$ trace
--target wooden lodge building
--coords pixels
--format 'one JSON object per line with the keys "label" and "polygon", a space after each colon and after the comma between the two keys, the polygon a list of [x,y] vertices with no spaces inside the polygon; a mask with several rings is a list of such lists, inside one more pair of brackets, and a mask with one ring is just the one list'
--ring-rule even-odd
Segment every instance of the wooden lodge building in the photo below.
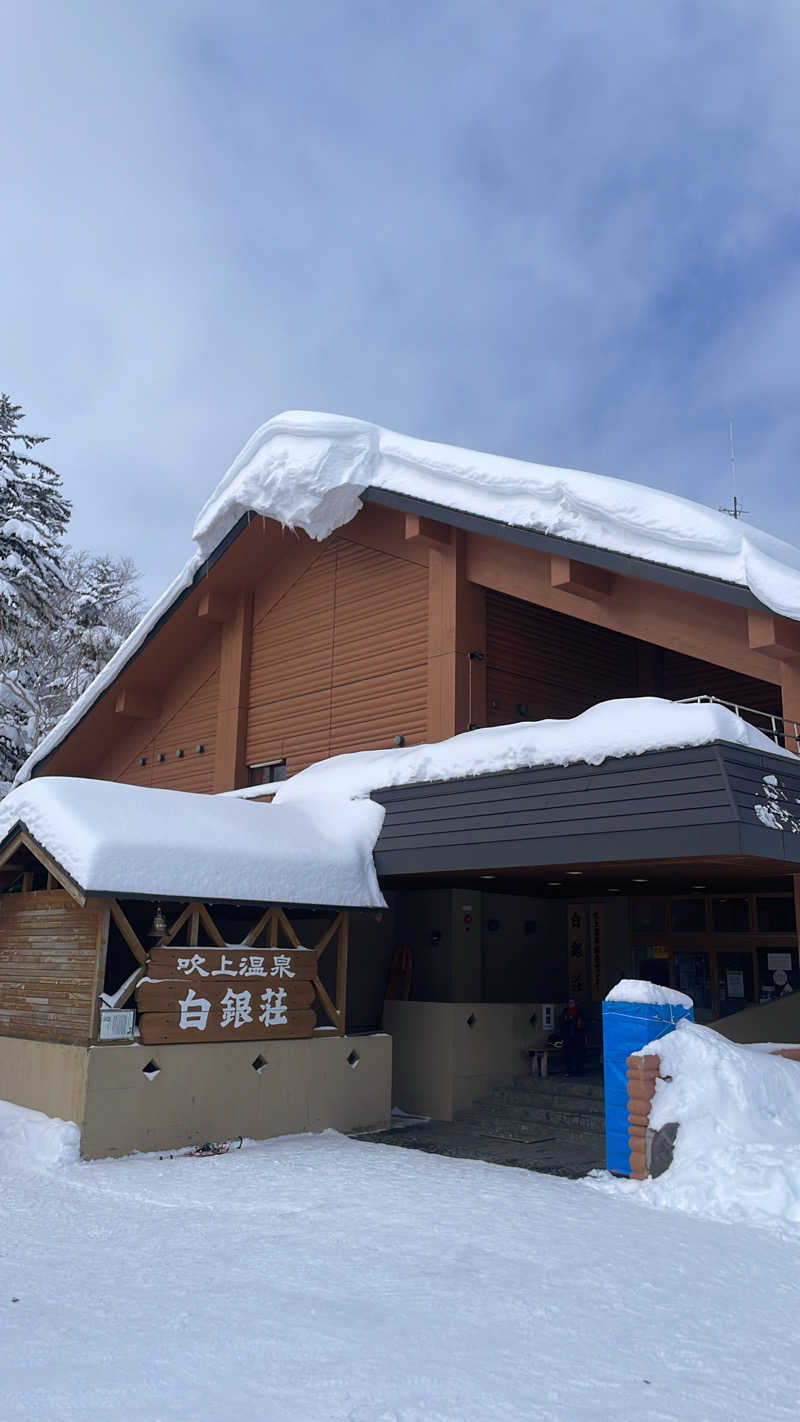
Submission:
{"label": "wooden lodge building", "polygon": [[[7,825],[0,858],[0,1097],[81,1122],[88,1157],[245,1134],[381,1126],[394,1105],[444,1119],[526,1067],[528,1048],[547,1037],[547,1012],[575,995],[596,1018],[606,989],[623,976],[648,977],[691,993],[699,1020],[718,1020],[743,1039],[797,1040],[800,1028],[797,924],[800,901],[800,759],[800,653],[800,622],[767,606],[745,582],[549,532],[429,497],[365,477],[355,515],[317,537],[252,503],[202,555],[33,759],[20,792],[32,798],[40,778],[69,777],[139,788],[136,804],[152,805],[151,849],[170,806],[152,791],[191,792],[186,804],[235,805],[253,846],[268,806],[213,797],[248,786],[265,797],[312,763],[343,753],[437,742],[472,729],[576,716],[598,703],[626,698],[711,699],[736,708],[775,745],[716,741],[554,766],[533,766],[374,790],[385,812],[373,859],[387,908],[320,899],[295,887],[264,895],[209,864],[164,887],[155,864],[123,857],[112,873],[71,868],[61,847],[70,837],[19,817]],[[74,823],[102,836],[105,810],[89,797],[77,805]]]}

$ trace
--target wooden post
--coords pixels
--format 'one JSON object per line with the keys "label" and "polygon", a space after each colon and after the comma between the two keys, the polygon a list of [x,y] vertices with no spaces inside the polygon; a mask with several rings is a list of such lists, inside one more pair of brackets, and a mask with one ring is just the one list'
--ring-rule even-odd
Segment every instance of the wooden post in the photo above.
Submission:
{"label": "wooden post", "polygon": [[89,1035],[90,1042],[96,1042],[99,1037],[100,1015],[100,996],[104,986],[111,916],[111,905],[106,903],[100,910],[97,917],[96,960],[94,989],[90,1014]]}
{"label": "wooden post", "polygon": [[214,792],[218,793],[244,785],[246,777],[247,702],[249,691],[249,678],[252,626],[253,594],[244,590],[236,600],[234,617],[222,624],[220,652],[220,671],[214,767]]}
{"label": "wooden post", "polygon": [[[429,556],[428,599],[428,649],[427,739],[434,742],[466,730],[471,723],[482,727],[486,721],[486,637],[484,589],[466,579],[464,534],[452,529],[449,544],[431,546]],[[470,660],[470,652],[483,653],[483,659]]]}
{"label": "wooden post", "polygon": [[339,1019],[339,1035],[344,1035],[346,1028],[347,983],[347,971],[349,936],[349,913],[342,913],[338,939],[337,960],[336,997],[336,1006]]}
{"label": "wooden post", "polygon": [[[800,727],[800,664],[795,661],[789,662],[785,661],[780,664],[780,676],[782,699],[782,714],[785,720],[795,723]],[[786,726],[786,748],[800,754],[800,743],[794,736],[792,726]]]}

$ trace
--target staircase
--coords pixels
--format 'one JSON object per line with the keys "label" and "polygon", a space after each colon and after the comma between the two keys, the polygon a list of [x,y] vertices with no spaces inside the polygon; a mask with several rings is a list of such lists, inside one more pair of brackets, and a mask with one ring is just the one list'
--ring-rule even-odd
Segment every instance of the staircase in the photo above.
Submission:
{"label": "staircase", "polygon": [[534,1149],[530,1159],[530,1167],[573,1177],[594,1168],[603,1168],[605,1161],[605,1119],[602,1075],[598,1072],[579,1077],[549,1076],[545,1078],[526,1076],[516,1078],[511,1086],[496,1089],[491,1096],[456,1114],[456,1123],[490,1139],[506,1141],[510,1145],[520,1145]]}
{"label": "staircase", "polygon": [[453,1122],[420,1122],[408,1127],[357,1137],[365,1141],[416,1149],[451,1157],[482,1160],[575,1179],[605,1165],[604,1108],[602,1073],[589,1072],[583,1077],[550,1076],[545,1078],[526,1076],[516,1078],[511,1085],[496,1089],[490,1096],[457,1113]]}

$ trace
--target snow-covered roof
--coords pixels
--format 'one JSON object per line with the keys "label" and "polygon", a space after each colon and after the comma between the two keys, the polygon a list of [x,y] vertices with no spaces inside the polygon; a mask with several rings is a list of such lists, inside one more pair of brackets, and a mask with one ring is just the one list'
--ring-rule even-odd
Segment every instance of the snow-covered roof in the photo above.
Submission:
{"label": "snow-covered roof", "polygon": [[541,465],[412,438],[354,418],[310,412],[285,412],[268,421],[251,437],[198,515],[193,534],[198,549],[104,669],[20,769],[16,784],[28,778],[34,767],[54,749],[112,683],[208,558],[246,513],[253,511],[321,541],[354,518],[362,506],[362,495],[371,488],[593,548],[714,579],[749,590],[763,605],[788,618],[800,620],[800,549],[701,504],[651,487],[607,476]]}
{"label": "snow-covered roof", "polygon": [[[342,754],[313,764],[279,785],[273,804],[278,805],[342,801],[393,787],[544,766],[563,766],[580,763],[598,765],[610,758],[642,754],[646,752],[703,745],[724,741],[786,758],[797,767],[798,758],[723,706],[711,703],[679,703],[652,696],[603,701],[572,719],[516,723],[470,731],[436,743]],[[263,786],[249,790],[229,792],[225,798],[254,796],[265,791]]]}
{"label": "snow-covered roof", "polygon": [[253,804],[225,796],[212,796],[67,777],[41,777],[12,791],[0,805],[0,841],[20,825],[57,863],[82,892],[187,899],[361,907],[384,907],[373,866],[372,848],[382,823],[383,809],[367,801],[292,805]]}

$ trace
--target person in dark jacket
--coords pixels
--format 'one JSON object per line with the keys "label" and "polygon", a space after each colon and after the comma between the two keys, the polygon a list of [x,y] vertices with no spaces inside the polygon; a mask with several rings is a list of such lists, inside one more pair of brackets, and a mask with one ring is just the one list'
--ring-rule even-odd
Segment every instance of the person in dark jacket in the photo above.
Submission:
{"label": "person in dark jacket", "polygon": [[567,1075],[578,1075],[583,1074],[585,1062],[586,1042],[586,1030],[576,1001],[571,997],[560,1018],[560,1030],[564,1045],[565,1070]]}

